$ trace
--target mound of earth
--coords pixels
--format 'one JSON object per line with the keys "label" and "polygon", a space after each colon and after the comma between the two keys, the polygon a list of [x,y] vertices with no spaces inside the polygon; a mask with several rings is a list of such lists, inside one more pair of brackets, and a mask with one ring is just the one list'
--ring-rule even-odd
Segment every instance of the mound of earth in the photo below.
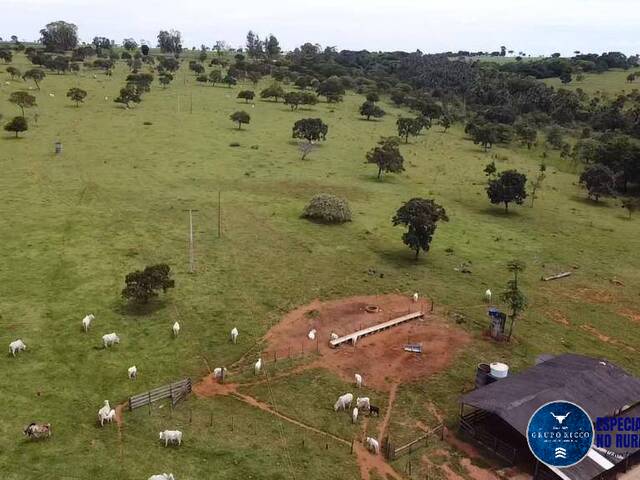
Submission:
{"label": "mound of earth", "polygon": [[[313,365],[331,370],[348,382],[354,381],[354,373],[363,374],[365,384],[376,389],[388,390],[392,384],[411,382],[444,370],[459,351],[471,341],[468,333],[452,324],[437,312],[430,312],[430,303],[422,299],[415,303],[410,297],[395,295],[365,296],[323,302],[316,300],[289,313],[267,333],[265,339],[267,343],[264,355],[268,359],[275,353],[282,357],[283,352],[318,351],[319,357]],[[344,344],[336,348],[331,348],[329,342],[332,331],[341,336],[418,310],[425,312],[424,319],[417,319],[375,334],[359,339],[356,345]],[[404,345],[409,344],[422,344],[422,354],[405,352]],[[317,330],[316,340],[310,340],[308,334],[313,329]],[[378,312],[369,313],[367,307],[378,307]]]}

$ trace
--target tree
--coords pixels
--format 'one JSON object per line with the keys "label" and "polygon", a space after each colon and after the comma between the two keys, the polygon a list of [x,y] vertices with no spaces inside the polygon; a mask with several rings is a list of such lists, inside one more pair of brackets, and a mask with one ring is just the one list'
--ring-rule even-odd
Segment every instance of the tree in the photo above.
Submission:
{"label": "tree", "polygon": [[300,92],[287,92],[284,96],[284,101],[285,105],[289,105],[291,109],[292,110],[293,110],[297,109],[301,102],[302,97]]}
{"label": "tree", "polygon": [[587,167],[580,176],[579,183],[585,186],[588,192],[588,196],[597,202],[601,196],[614,196],[615,192],[615,186],[616,176],[608,166],[596,163]]}
{"label": "tree", "polygon": [[38,90],[40,90],[39,83],[45,78],[46,74],[42,69],[38,68],[32,68],[34,69],[27,70],[23,76],[23,80],[33,80]]}
{"label": "tree", "polygon": [[398,134],[399,136],[404,138],[406,143],[408,143],[408,139],[410,135],[415,136],[419,135],[423,127],[423,123],[421,119],[415,118],[411,118],[401,117],[396,122]]}
{"label": "tree", "polygon": [[96,48],[98,52],[102,49],[106,49],[107,50],[112,48],[112,41],[105,37],[101,37],[97,36],[93,38],[92,43]]}
{"label": "tree", "polygon": [[11,63],[13,56],[12,52],[10,50],[0,49],[0,59],[4,61],[6,63]]}
{"label": "tree", "polygon": [[318,95],[325,97],[328,103],[333,103],[342,101],[342,97],[345,93],[345,89],[343,84],[339,77],[333,76],[322,82],[318,85],[317,90]]}
{"label": "tree", "polygon": [[636,197],[628,197],[630,198],[623,199],[621,203],[621,207],[627,210],[628,215],[630,220],[633,213],[640,210],[640,198]]}
{"label": "tree", "polygon": [[230,118],[233,122],[238,123],[238,129],[241,130],[242,124],[249,124],[250,122],[250,116],[247,112],[243,111],[237,111],[231,115],[230,114]]}
{"label": "tree", "polygon": [[149,92],[154,78],[152,74],[148,73],[136,73],[134,74],[129,74],[126,78],[127,85],[135,85],[140,92]]}
{"label": "tree", "polygon": [[190,63],[189,67],[196,75],[200,75],[204,73],[205,72],[205,68],[202,64],[195,62],[191,64]]}
{"label": "tree", "polygon": [[78,107],[79,103],[83,102],[87,95],[87,93],[85,90],[75,87],[71,87],[68,92],[66,96],[76,103],[76,107]]}
{"label": "tree", "polygon": [[369,102],[375,103],[379,101],[380,99],[379,94],[376,92],[369,92],[366,96],[366,100]]}
{"label": "tree", "polygon": [[440,119],[438,123],[443,127],[443,131],[445,134],[450,127],[451,127],[452,121],[451,116],[446,114],[444,114]]}
{"label": "tree", "polygon": [[200,62],[205,62],[207,59],[207,54],[206,50],[202,49],[201,48],[198,58]]}
{"label": "tree", "polygon": [[222,72],[219,70],[212,70],[209,74],[209,78],[208,76],[209,82],[213,85],[211,86],[215,86],[216,83],[220,83],[223,79]]}
{"label": "tree", "polygon": [[237,98],[244,99],[246,104],[247,103],[254,99],[255,95],[254,91],[248,90],[243,90],[238,93]]}
{"label": "tree", "polygon": [[237,84],[237,79],[233,76],[227,73],[227,75],[222,79],[222,83],[226,84],[228,88],[230,88],[235,85]]}
{"label": "tree", "polygon": [[508,170],[500,173],[496,178],[490,178],[486,190],[489,198],[492,204],[498,204],[503,203],[505,207],[505,212],[508,212],[509,203],[515,202],[516,204],[521,205],[527,196],[526,187],[527,178],[525,174],[520,173],[515,170]]}
{"label": "tree", "polygon": [[132,51],[137,49],[138,45],[136,41],[132,38],[125,38],[123,41],[123,48],[128,51]]}
{"label": "tree", "polygon": [[326,140],[326,136],[328,132],[328,127],[320,118],[307,118],[296,121],[293,127],[293,138],[306,139],[308,143],[321,140]]}
{"label": "tree", "polygon": [[141,97],[141,93],[138,88],[135,84],[128,84],[123,88],[121,89],[118,97],[114,99],[114,102],[124,104],[125,108],[129,108],[130,103],[139,103],[142,101]]}
{"label": "tree", "polygon": [[434,201],[429,199],[419,198],[413,198],[400,207],[392,219],[393,226],[404,225],[409,229],[402,236],[403,242],[410,248],[415,251],[415,259],[418,259],[420,251],[429,252],[431,241],[436,230],[438,221],[449,221],[445,209]]}
{"label": "tree", "polygon": [[281,50],[278,39],[271,33],[267,38],[264,43],[264,49],[266,54],[269,59],[273,59],[277,58],[280,54]]}
{"label": "tree", "polygon": [[142,55],[147,56],[148,56],[149,52],[150,49],[148,45],[142,43],[141,48]]}
{"label": "tree", "polygon": [[365,116],[367,121],[372,117],[376,118],[380,118],[384,116],[386,112],[375,104],[374,102],[367,100],[361,106],[359,110],[360,115]]}
{"label": "tree", "polygon": [[125,280],[125,286],[121,294],[123,298],[141,304],[147,304],[151,298],[158,296],[160,290],[166,293],[169,288],[175,288],[175,283],[171,276],[170,267],[164,263],[151,266],[147,266],[143,271],[137,270],[126,275]]}
{"label": "tree", "polygon": [[20,133],[28,130],[28,124],[26,118],[23,116],[16,116],[4,126],[4,130],[10,132],[14,132],[17,139],[19,134]]}
{"label": "tree", "polygon": [[538,174],[535,180],[530,182],[531,188],[531,208],[533,208],[535,199],[537,198],[536,193],[542,186],[543,181],[546,177],[546,166],[543,162],[539,168]]}
{"label": "tree", "polygon": [[486,176],[491,178],[492,177],[497,173],[497,167],[496,169],[495,161],[491,161],[491,162],[487,164],[483,170]]}
{"label": "tree", "polygon": [[525,267],[524,263],[517,260],[513,260],[507,263],[507,269],[514,274],[514,278],[507,282],[506,290],[501,293],[500,297],[503,302],[506,303],[511,311],[510,313],[511,321],[509,333],[506,340],[510,341],[518,315],[526,309],[527,303],[527,298],[519,288],[518,281],[518,273],[524,271]]}
{"label": "tree", "polygon": [[48,51],[62,51],[73,50],[78,45],[77,26],[74,24],[61,21],[57,21],[47,24],[44,28],[40,30],[41,37],[40,41]]}
{"label": "tree", "polygon": [[25,115],[25,108],[31,108],[37,106],[36,101],[36,97],[24,91],[11,92],[9,99],[9,102],[17,106],[21,109],[22,117],[26,116]]}
{"label": "tree", "polygon": [[285,94],[284,90],[278,83],[274,83],[260,92],[260,97],[264,99],[273,98],[277,104],[279,98],[283,98]]}
{"label": "tree", "polygon": [[302,218],[307,218],[318,222],[330,224],[338,224],[351,221],[352,214],[348,202],[344,199],[330,194],[322,193],[314,196],[304,210],[302,214]]}
{"label": "tree", "polygon": [[499,141],[499,133],[495,124],[487,123],[482,123],[474,125],[470,128],[467,128],[467,132],[470,133],[473,143],[481,145],[484,149],[486,151]]}
{"label": "tree", "polygon": [[170,31],[161,30],[157,37],[158,42],[158,46],[164,54],[165,53],[180,54],[182,50],[181,33],[176,30],[168,30]]}
{"label": "tree", "polygon": [[246,39],[246,46],[247,52],[251,57],[256,58],[263,56],[263,42],[259,38],[254,32],[250,30],[247,34]]}
{"label": "tree", "polygon": [[537,137],[537,130],[534,124],[522,121],[519,121],[514,126],[514,130],[516,135],[521,142],[526,145],[528,149],[531,149],[532,145],[535,144]]}
{"label": "tree", "polygon": [[566,70],[559,75],[561,82],[561,83],[566,84],[571,83],[573,79],[570,71]]}
{"label": "tree", "polygon": [[382,139],[379,144],[366,154],[367,163],[378,165],[378,174],[377,178],[380,179],[382,172],[394,173],[398,173],[405,170],[403,165],[404,159],[400,152],[397,139]]}
{"label": "tree", "polygon": [[[169,85],[174,78],[172,74],[167,72],[163,72],[163,73],[159,75],[159,81],[161,85],[165,88]],[[205,80],[206,82],[206,78],[205,76]]]}
{"label": "tree", "polygon": [[20,77],[22,75],[21,74],[20,70],[15,67],[11,66],[8,66],[6,70],[9,75],[11,76],[12,80]]}

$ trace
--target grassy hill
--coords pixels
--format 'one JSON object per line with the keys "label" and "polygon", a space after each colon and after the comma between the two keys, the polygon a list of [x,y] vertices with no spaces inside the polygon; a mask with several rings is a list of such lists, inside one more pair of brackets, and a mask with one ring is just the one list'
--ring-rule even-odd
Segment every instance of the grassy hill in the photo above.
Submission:
{"label": "grassy hill", "polygon": [[[235,98],[239,89],[199,85],[184,66],[168,89],[155,83],[140,105],[127,111],[113,102],[129,70],[120,63],[111,78],[100,74],[48,75],[37,95],[38,108],[27,112],[31,128],[20,140],[3,131],[0,144],[2,239],[0,243],[0,340],[5,344],[22,337],[29,349],[17,357],[0,357],[3,372],[0,470],[7,479],[55,478],[78,479],[146,478],[153,473],[171,471],[180,479],[292,478],[323,479],[360,478],[354,457],[336,444],[325,450],[325,440],[229,398],[190,399],[170,413],[168,405],[125,415],[123,430],[95,428],[95,415],[105,398],[116,404],[131,395],[185,376],[201,377],[211,367],[230,364],[252,348],[285,311],[314,299],[389,292],[422,292],[448,311],[464,314],[463,326],[476,340],[446,373],[403,388],[393,420],[415,414],[421,402],[432,402],[454,422],[459,392],[472,381],[477,362],[504,360],[516,370],[531,364],[538,353],[575,352],[606,357],[639,375],[640,326],[630,319],[640,311],[640,273],[638,219],[629,220],[614,200],[591,204],[579,188],[571,166],[554,157],[535,209],[526,204],[506,215],[487,201],[483,168],[494,156],[499,169],[515,168],[533,176],[541,160],[541,151],[502,147],[486,154],[464,137],[460,124],[443,134],[438,126],[402,147],[407,172],[376,180],[377,168],[364,164],[365,154],[381,136],[394,134],[396,117],[406,113],[382,101],[387,117],[367,123],[356,114],[363,97],[348,93],[343,103],[293,112],[281,103],[257,101],[254,108]],[[497,294],[509,277],[504,264],[514,257],[527,263],[522,285],[531,303],[510,345],[496,345],[481,336],[487,321],[482,296],[488,286]],[[402,229],[391,226],[391,217],[402,202],[416,196],[432,198],[445,207],[451,222],[439,225],[431,251],[417,262],[401,241]],[[177,286],[143,315],[129,310],[119,297],[126,272],[159,262],[171,264]],[[306,202],[320,191],[347,197],[354,215],[351,223],[333,228],[308,222],[299,217]],[[292,123],[303,117],[321,117],[329,126],[328,138],[303,162],[291,135]],[[20,431],[33,420],[53,423],[54,438],[39,444],[25,442]],[[11,92],[28,86],[0,73],[0,110],[5,120],[19,111],[6,101]],[[185,431],[185,445],[176,451],[159,446],[157,431],[174,426]],[[196,274],[188,274],[187,209],[194,209]],[[309,410],[332,399],[341,381],[319,378],[326,398],[309,395]],[[73,85],[89,91],[87,101],[78,108],[64,96]],[[242,108],[251,114],[251,123],[239,132],[228,116]],[[106,351],[101,348],[101,334],[118,331],[122,344]],[[543,283],[540,276],[566,270],[575,272],[569,279]],[[87,312],[97,316],[88,335],[81,332],[80,321]],[[299,394],[300,383],[282,383],[276,395]],[[226,335],[235,324],[241,332],[239,345],[230,345]],[[217,238],[218,191],[222,199],[222,238]],[[178,319],[183,326],[179,339],[171,339],[171,325]],[[140,379],[130,383],[125,370],[135,363]],[[463,261],[471,265],[471,275],[455,271]],[[63,141],[63,155],[52,154],[56,140]],[[14,63],[23,70],[28,62],[19,55]],[[384,273],[384,277],[368,275],[369,268]]]}

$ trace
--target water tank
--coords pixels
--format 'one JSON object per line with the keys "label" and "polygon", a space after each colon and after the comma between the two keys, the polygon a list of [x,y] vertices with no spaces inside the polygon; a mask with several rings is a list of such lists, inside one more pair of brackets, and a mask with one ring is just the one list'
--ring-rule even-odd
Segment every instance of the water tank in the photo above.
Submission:
{"label": "water tank", "polygon": [[489,364],[484,363],[480,363],[477,367],[476,378],[475,385],[476,383],[476,388],[479,388],[486,385],[486,384],[490,383],[489,377],[490,373],[490,368]]}
{"label": "water tank", "polygon": [[506,378],[508,375],[508,369],[509,369],[508,365],[499,362],[495,362],[490,364],[490,375],[497,379]]}

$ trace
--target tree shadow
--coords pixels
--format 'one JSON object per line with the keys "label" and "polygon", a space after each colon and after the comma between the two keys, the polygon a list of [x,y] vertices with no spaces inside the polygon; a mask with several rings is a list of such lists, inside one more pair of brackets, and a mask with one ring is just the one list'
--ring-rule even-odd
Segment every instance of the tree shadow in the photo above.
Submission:
{"label": "tree shadow", "polygon": [[151,300],[145,304],[116,300],[112,306],[112,310],[116,313],[123,316],[144,317],[163,309],[167,306],[167,300],[156,298]]}
{"label": "tree shadow", "polygon": [[405,246],[404,248],[398,247],[399,248],[374,250],[380,258],[399,267],[407,268],[416,267],[424,267],[429,265],[428,252],[420,251],[420,256],[416,260],[414,251]]}
{"label": "tree shadow", "polygon": [[490,205],[485,207],[478,210],[479,213],[492,216],[496,218],[511,218],[509,217],[517,218],[521,216],[517,209],[519,207],[523,207],[526,205],[510,205],[508,213],[504,211],[504,206],[498,206]]}
{"label": "tree shadow", "polygon": [[593,207],[604,208],[611,208],[612,206],[604,199],[597,201],[592,199],[587,196],[575,195],[575,194],[570,197],[570,200],[576,203]]}

